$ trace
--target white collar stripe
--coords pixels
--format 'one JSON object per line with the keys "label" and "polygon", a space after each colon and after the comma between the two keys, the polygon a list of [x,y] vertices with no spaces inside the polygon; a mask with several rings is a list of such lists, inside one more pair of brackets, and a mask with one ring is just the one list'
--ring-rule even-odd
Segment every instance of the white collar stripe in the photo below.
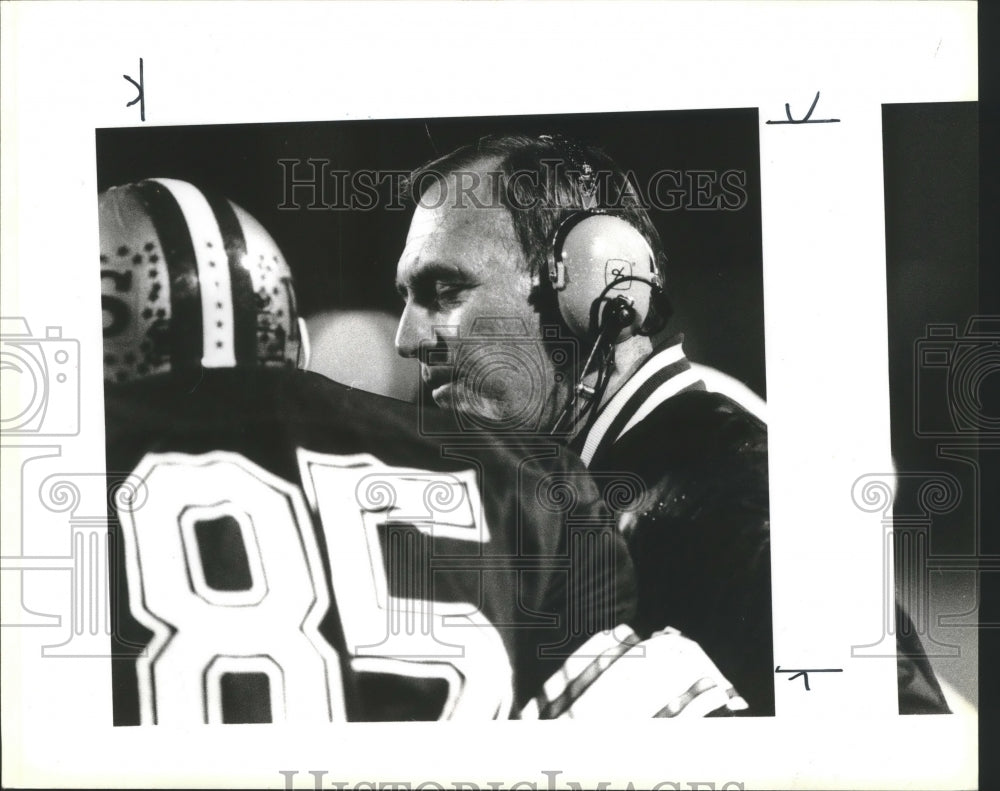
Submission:
{"label": "white collar stripe", "polygon": [[581,454],[581,458],[585,465],[589,465],[609,428],[615,419],[634,394],[654,375],[663,368],[684,359],[684,355],[681,343],[677,343],[653,354],[611,399],[601,413],[586,438]]}
{"label": "white collar stripe", "polygon": [[700,381],[699,374],[694,370],[689,369],[672,377],[661,385],[644,403],[628,422],[615,439],[616,441],[626,434],[633,427],[648,416],[651,412],[667,400],[689,386],[696,384]]}

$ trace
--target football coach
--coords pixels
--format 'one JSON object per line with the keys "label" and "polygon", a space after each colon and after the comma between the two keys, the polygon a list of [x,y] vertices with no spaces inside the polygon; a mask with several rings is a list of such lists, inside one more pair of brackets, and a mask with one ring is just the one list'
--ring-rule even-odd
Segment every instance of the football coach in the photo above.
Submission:
{"label": "football coach", "polygon": [[[699,643],[757,715],[774,714],[767,430],[762,420],[724,394],[710,391],[685,356],[682,337],[670,328],[670,277],[661,241],[638,192],[618,164],[597,149],[557,135],[485,137],[414,170],[408,183],[415,206],[405,246],[397,267],[397,287],[406,304],[395,336],[398,354],[419,359],[424,388],[438,406],[453,411],[469,425],[497,432],[533,432],[567,442],[594,475],[625,473],[642,481],[641,497],[624,511],[619,521],[637,569],[639,602],[635,628],[642,637],[670,625]],[[921,691],[918,709],[947,710],[926,660],[907,669]]]}

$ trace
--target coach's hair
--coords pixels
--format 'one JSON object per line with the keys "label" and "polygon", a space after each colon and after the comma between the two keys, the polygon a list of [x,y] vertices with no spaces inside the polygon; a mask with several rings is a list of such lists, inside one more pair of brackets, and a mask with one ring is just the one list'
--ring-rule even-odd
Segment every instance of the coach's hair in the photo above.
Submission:
{"label": "coach's hair", "polygon": [[664,280],[666,259],[659,236],[627,174],[607,155],[599,149],[559,136],[496,135],[481,137],[476,144],[467,145],[423,165],[411,173],[405,187],[408,198],[416,204],[432,184],[460,172],[476,172],[488,163],[490,177],[498,180],[490,186],[491,200],[495,198],[510,214],[517,237],[533,276],[543,271],[554,230],[570,213],[584,209],[598,209],[629,221],[645,238],[654,252],[657,269]]}

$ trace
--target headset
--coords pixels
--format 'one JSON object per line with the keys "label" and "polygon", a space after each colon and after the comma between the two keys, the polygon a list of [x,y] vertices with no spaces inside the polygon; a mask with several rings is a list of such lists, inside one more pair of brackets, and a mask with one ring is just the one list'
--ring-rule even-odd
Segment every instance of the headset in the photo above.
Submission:
{"label": "headset", "polygon": [[574,212],[564,219],[554,231],[548,253],[547,270],[548,284],[555,294],[561,317],[572,334],[585,339],[595,339],[605,327],[614,326],[618,330],[610,339],[615,345],[635,334],[649,334],[643,328],[654,302],[662,298],[662,285],[652,249],[643,235],[628,221],[598,209]]}
{"label": "headset", "polygon": [[[651,335],[663,329],[670,314],[670,309],[656,265],[656,258],[648,241],[635,226],[610,210],[597,207],[597,188],[593,169],[575,143],[559,136],[542,135],[539,139],[559,147],[578,172],[577,182],[583,207],[564,218],[553,231],[547,253],[545,272],[537,282],[553,294],[561,319],[573,335],[593,344],[579,379],[551,433],[559,431],[564,420],[575,412],[574,425],[590,414],[588,426],[596,419],[597,410],[592,407],[601,401],[613,368],[615,346],[634,335]],[[593,385],[587,385],[584,380],[593,369],[598,373]],[[577,403],[582,398],[588,402],[577,411]]]}

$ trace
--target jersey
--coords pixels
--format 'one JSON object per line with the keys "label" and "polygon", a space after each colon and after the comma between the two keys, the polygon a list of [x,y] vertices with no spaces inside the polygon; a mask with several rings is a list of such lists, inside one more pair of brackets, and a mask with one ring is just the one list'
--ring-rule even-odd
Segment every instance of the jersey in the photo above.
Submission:
{"label": "jersey", "polygon": [[627,551],[584,468],[557,446],[520,446],[487,438],[448,435],[447,414],[418,415],[416,407],[344,387],[318,375],[299,371],[226,369],[105,386],[107,467],[116,488],[110,500],[114,724],[502,718],[516,715],[588,640],[631,618],[635,602],[633,574]]}

